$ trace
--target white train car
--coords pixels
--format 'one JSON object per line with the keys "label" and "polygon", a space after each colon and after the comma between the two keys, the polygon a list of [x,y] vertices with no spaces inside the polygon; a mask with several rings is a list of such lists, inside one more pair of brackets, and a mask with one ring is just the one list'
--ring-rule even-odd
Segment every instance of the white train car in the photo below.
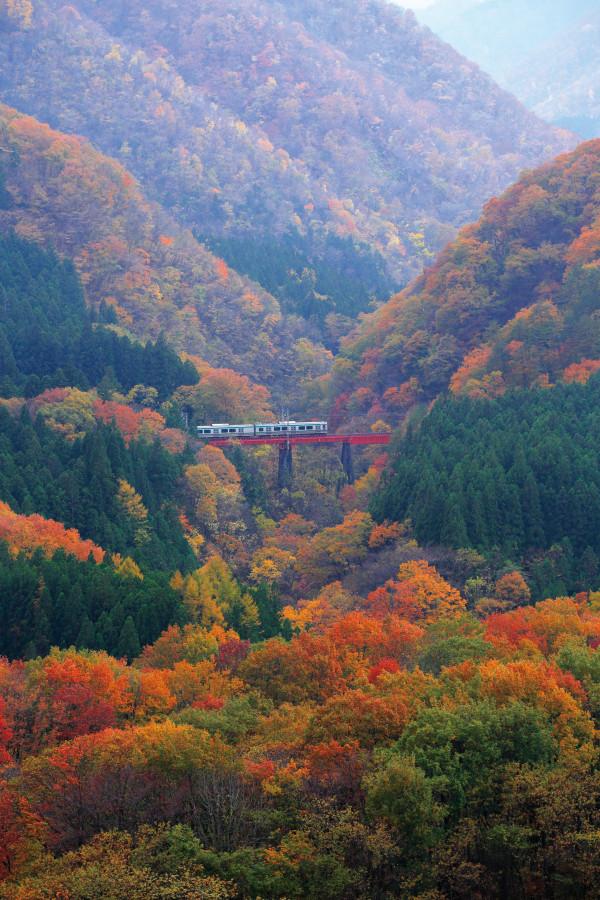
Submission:
{"label": "white train car", "polygon": [[201,438],[217,438],[269,436],[276,436],[284,434],[312,434],[327,433],[328,425],[326,421],[299,421],[290,420],[271,423],[238,424],[222,423],[214,423],[210,425],[203,425],[197,426],[197,435]]}
{"label": "white train car", "polygon": [[209,426],[197,426],[197,433],[199,437],[218,437],[241,436],[254,436],[254,424],[238,424],[238,425],[227,423],[214,423]]}
{"label": "white train car", "polygon": [[269,434],[321,433],[327,432],[327,422],[319,421],[307,421],[297,422],[293,420],[287,421],[280,421],[276,423],[256,423],[254,426],[256,435]]}

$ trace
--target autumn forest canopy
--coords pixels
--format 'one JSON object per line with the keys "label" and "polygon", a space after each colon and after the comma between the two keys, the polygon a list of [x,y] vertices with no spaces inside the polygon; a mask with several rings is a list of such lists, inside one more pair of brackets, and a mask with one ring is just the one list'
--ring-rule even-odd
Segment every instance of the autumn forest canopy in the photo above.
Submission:
{"label": "autumn forest canopy", "polygon": [[[86,900],[593,900],[600,890],[600,139],[586,143],[535,115],[405,9],[382,0],[130,0],[75,0],[0,0],[0,898]],[[328,423],[329,433],[378,435],[370,445],[303,444],[280,456],[278,447],[199,439],[199,424],[275,422],[281,414]],[[580,114],[579,91],[563,78],[565,60],[593,44],[594,19],[583,36],[571,30],[576,5],[559,4],[539,35],[523,33],[523,61],[534,58],[543,36],[563,43],[551,70]],[[427,13],[439,34],[493,19],[499,47],[512,2],[449,5],[441,0]]]}

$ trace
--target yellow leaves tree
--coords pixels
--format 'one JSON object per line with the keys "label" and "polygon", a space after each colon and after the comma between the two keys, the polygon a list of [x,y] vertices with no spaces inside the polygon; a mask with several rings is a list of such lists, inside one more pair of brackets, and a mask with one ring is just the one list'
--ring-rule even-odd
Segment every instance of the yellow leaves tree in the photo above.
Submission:
{"label": "yellow leaves tree", "polygon": [[60,433],[68,440],[75,440],[94,428],[96,423],[93,408],[95,396],[91,393],[81,391],[75,388],[58,388],[47,390],[30,402],[29,406],[32,415],[38,414],[42,416],[48,425],[56,431]]}
{"label": "yellow leaves tree", "polygon": [[212,532],[216,531],[218,526],[217,505],[217,497],[221,488],[217,478],[210,468],[205,463],[199,463],[185,468],[185,483],[193,504],[194,516],[198,524]]}
{"label": "yellow leaves tree", "polygon": [[347,515],[339,525],[323,529],[300,548],[297,559],[296,567],[300,577],[302,587],[310,590],[316,585],[321,585],[342,576],[354,565],[359,563],[366,557],[368,550],[368,542],[374,523],[369,513],[356,510]]}
{"label": "yellow leaves tree", "polygon": [[144,576],[138,564],[129,556],[123,558],[118,554],[114,554],[112,560],[116,573],[124,578],[135,578],[139,580],[143,580]]}
{"label": "yellow leaves tree", "polygon": [[117,497],[119,503],[132,523],[134,528],[134,539],[137,547],[147,542],[150,537],[150,530],[148,522],[148,512],[141,497],[129,483],[123,479],[119,479],[119,485]]}
{"label": "yellow leaves tree", "polygon": [[213,534],[220,530],[240,528],[241,479],[235,467],[229,462],[220,448],[206,446],[199,451],[196,458],[199,462],[185,468],[185,479],[196,523]]}
{"label": "yellow leaves tree", "polygon": [[193,620],[206,628],[227,624],[239,631],[250,631],[259,624],[259,613],[254,600],[247,594],[242,594],[240,587],[224,560],[219,555],[213,555],[204,565],[184,578],[172,582],[172,586],[178,585],[185,604]]}
{"label": "yellow leaves tree", "polygon": [[[233,641],[239,641],[239,635],[234,630],[227,630],[219,625],[214,625],[209,629],[196,624],[189,623],[184,626],[173,625],[166,629],[153,644],[145,647],[138,661],[138,665],[144,668],[150,667],[164,669],[173,667],[176,663],[184,660],[192,664],[197,663],[216,655],[221,644]],[[181,592],[183,583],[181,576],[175,577],[170,584],[177,590]]]}
{"label": "yellow leaves tree", "polygon": [[256,583],[265,582],[269,584],[282,581],[286,575],[291,575],[296,558],[290,551],[274,546],[267,546],[259,549],[252,558],[251,579]]}
{"label": "yellow leaves tree", "polygon": [[323,603],[318,597],[311,600],[305,601],[296,608],[290,605],[285,606],[281,614],[282,619],[288,622],[294,632],[299,632],[307,630],[322,618],[323,610]]}
{"label": "yellow leaves tree", "polygon": [[296,607],[288,605],[282,611],[281,615],[283,619],[289,622],[293,630],[299,632],[310,629],[321,631],[345,614],[358,607],[360,603],[360,598],[345,589],[340,581],[335,581],[325,586],[315,599],[301,600]]}
{"label": "yellow leaves tree", "polygon": [[182,513],[179,517],[183,530],[185,538],[192,549],[196,557],[200,556],[202,548],[205,545],[206,541],[203,535],[192,525],[187,517]]}

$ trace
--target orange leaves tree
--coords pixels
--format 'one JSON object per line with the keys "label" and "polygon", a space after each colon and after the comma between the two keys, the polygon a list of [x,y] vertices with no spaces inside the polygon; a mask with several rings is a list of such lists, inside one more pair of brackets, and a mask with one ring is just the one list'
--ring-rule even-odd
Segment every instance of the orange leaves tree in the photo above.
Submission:
{"label": "orange leaves tree", "polygon": [[454,588],[425,560],[417,560],[401,564],[396,579],[387,582],[385,586],[374,591],[367,598],[367,606],[376,616],[384,616],[390,613],[394,613],[411,621],[426,621],[445,616],[456,615],[466,609],[466,602],[458,590]]}
{"label": "orange leaves tree", "polygon": [[527,583],[521,573],[517,571],[513,571],[501,576],[496,583],[494,591],[496,599],[508,607],[526,604],[531,599],[531,592]]}
{"label": "orange leaves tree", "polygon": [[6,541],[13,552],[17,553],[23,551],[30,554],[40,547],[48,556],[61,549],[83,561],[92,556],[96,563],[103,562],[105,551],[90,540],[84,540],[76,529],[67,529],[61,523],[36,514],[27,516],[14,513],[7,504],[0,501],[0,540]]}
{"label": "orange leaves tree", "polygon": [[200,381],[198,385],[179,388],[174,397],[175,401],[190,412],[196,423],[229,422],[235,423],[261,421],[272,421],[273,415],[270,405],[270,394],[268,389],[251,381],[248,377],[228,368],[214,368],[195,357],[188,357],[193,361],[199,371]]}
{"label": "orange leaves tree", "polygon": [[342,689],[345,683],[344,670],[341,656],[332,641],[326,637],[303,634],[287,643],[275,637],[252,651],[238,668],[239,676],[276,702],[300,702],[304,700],[322,700]]}
{"label": "orange leaves tree", "polygon": [[486,636],[496,647],[499,653],[503,647],[514,649],[533,647],[543,654],[547,654],[557,651],[563,643],[570,639],[585,643],[597,644],[600,639],[600,624],[595,614],[591,613],[588,606],[571,598],[557,598],[547,600],[532,606],[526,606],[504,613],[495,613],[486,620]]}

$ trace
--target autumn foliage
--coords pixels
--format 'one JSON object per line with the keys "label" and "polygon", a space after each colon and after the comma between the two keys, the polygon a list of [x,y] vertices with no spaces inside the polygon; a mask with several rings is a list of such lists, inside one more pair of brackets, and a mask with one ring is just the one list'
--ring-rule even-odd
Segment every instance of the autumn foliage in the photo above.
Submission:
{"label": "autumn foliage", "polygon": [[[0,749],[3,763],[19,765],[19,776],[7,775],[0,787],[0,875],[8,889],[32,876],[48,882],[65,852],[96,846],[101,832],[115,829],[124,836],[166,820],[186,824],[187,855],[195,839],[224,862],[234,852],[250,853],[251,872],[270,859],[285,859],[287,883],[300,872],[291,847],[314,839],[313,826],[334,827],[340,841],[344,826],[380,835],[405,866],[401,830],[404,802],[419,803],[420,828],[435,828],[435,836],[418,838],[436,846],[435,869],[429,861],[427,878],[443,884],[443,857],[461,832],[466,807],[484,829],[491,802],[501,818],[506,815],[501,796],[487,793],[486,780],[491,771],[509,791],[518,770],[510,763],[527,759],[525,770],[538,786],[546,777],[574,771],[588,780],[597,738],[593,718],[600,622],[595,596],[557,599],[491,616],[480,626],[465,613],[461,598],[428,562],[403,562],[396,579],[386,585],[387,604],[380,595],[368,598],[366,611],[340,609],[329,619],[287,641],[274,638],[254,647],[216,625],[172,626],[131,665],[100,652],[57,651],[29,662],[0,661]],[[267,830],[253,851],[253,824],[262,812],[280,817],[282,832],[269,838]],[[314,824],[287,825],[285,809],[294,796]],[[101,874],[108,863],[106,846],[97,858]],[[573,883],[592,883],[585,866]],[[593,841],[593,828],[587,819],[580,825]],[[414,810],[410,822],[411,847],[415,847]],[[323,860],[338,846],[319,848]],[[521,854],[519,865],[526,871],[532,862]],[[338,821],[337,804],[343,807],[346,825]],[[363,822],[361,810],[365,802],[371,812]],[[491,865],[489,878],[501,877]],[[400,796],[392,786],[405,784]]]}
{"label": "autumn foliage", "polygon": [[[406,289],[363,320],[347,339],[330,380],[334,418],[343,420],[374,421],[379,418],[395,423],[416,405],[450,388],[455,395],[483,398],[502,397],[510,389],[576,382],[586,383],[597,370],[600,351],[595,323],[598,291],[599,216],[595,181],[600,143],[593,141],[525,175],[502,196],[488,202],[479,221],[465,228],[429,268]],[[411,393],[404,402],[400,396],[412,381]]]}
{"label": "autumn foliage", "polygon": [[105,556],[104,550],[89,540],[83,540],[76,529],[68,529],[58,522],[35,514],[28,516],[16,514],[6,503],[0,501],[0,539],[6,541],[14,553],[24,552],[31,553],[38,548],[42,549],[48,556],[60,549],[82,560],[87,560],[90,556],[99,564]]}

